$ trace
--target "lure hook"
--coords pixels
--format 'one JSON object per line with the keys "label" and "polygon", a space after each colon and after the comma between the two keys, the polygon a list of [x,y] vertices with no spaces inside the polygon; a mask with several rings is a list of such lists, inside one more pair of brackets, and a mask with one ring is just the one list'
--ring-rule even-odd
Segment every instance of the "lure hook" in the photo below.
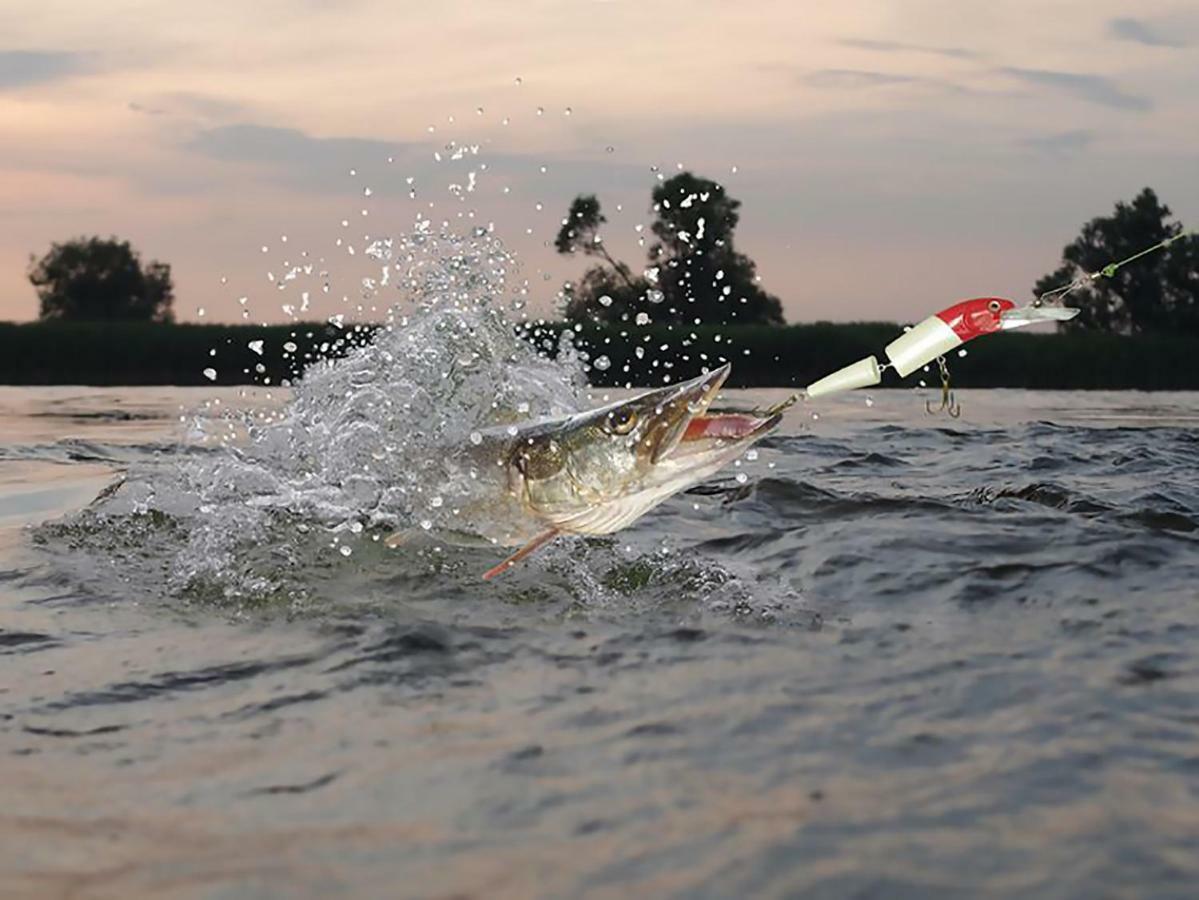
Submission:
{"label": "lure hook", "polygon": [[940,355],[937,359],[940,374],[942,394],[940,406],[934,410],[930,401],[926,400],[926,414],[934,415],[942,411],[946,412],[951,418],[961,418],[961,407],[950,387],[950,379],[948,367],[944,357]]}

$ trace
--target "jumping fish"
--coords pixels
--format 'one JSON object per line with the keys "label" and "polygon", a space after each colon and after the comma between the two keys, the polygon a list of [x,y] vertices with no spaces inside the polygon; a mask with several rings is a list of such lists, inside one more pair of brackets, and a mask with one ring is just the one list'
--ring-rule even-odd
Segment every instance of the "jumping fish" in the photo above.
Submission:
{"label": "jumping fish", "polygon": [[[469,446],[462,449],[462,462],[475,484],[472,493],[477,499],[468,513],[475,536],[495,546],[520,548],[482,576],[491,580],[560,535],[603,535],[621,530],[670,497],[704,479],[741,454],[780,422],[781,414],[709,413],[710,405],[732,369],[728,364],[687,382],[644,392],[634,397],[577,414],[474,433]],[[405,540],[403,532],[387,540],[393,546]]]}

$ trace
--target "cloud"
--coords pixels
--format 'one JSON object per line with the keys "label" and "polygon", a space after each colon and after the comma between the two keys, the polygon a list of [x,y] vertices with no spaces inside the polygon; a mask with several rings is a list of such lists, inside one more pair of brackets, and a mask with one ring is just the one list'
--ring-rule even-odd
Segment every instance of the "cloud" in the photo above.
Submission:
{"label": "cloud", "polygon": [[1050,154],[1068,155],[1077,153],[1086,149],[1095,141],[1096,135],[1091,131],[1079,129],[1044,135],[1033,136],[1025,139],[1022,143],[1031,149]]}
{"label": "cloud", "polygon": [[272,181],[298,191],[344,193],[355,189],[348,173],[352,168],[360,172],[381,195],[390,192],[408,193],[407,176],[416,176],[416,187],[426,198],[444,193],[452,183],[469,184],[471,171],[483,182],[504,181],[522,184],[521,194],[543,196],[586,189],[606,191],[653,184],[646,167],[602,159],[581,159],[533,154],[493,152],[485,145],[455,158],[454,152],[433,144],[391,142],[365,137],[315,137],[300,130],[249,123],[243,123],[200,130],[183,148],[213,161],[255,165],[264,168]]}
{"label": "cloud", "polygon": [[154,107],[150,107],[137,102],[129,102],[127,106],[129,110],[135,112],[150,116],[158,116],[165,115],[167,111],[164,109]]}
{"label": "cloud", "polygon": [[1144,111],[1151,109],[1152,105],[1149,99],[1125,92],[1109,79],[1094,75],[1057,71],[1004,67],[1000,71],[1029,85],[1050,88],[1086,101],[1111,108]]}
{"label": "cloud", "polygon": [[82,55],[68,52],[50,52],[15,50],[0,51],[0,90],[48,82],[71,76],[86,69]]}
{"label": "cloud", "polygon": [[197,116],[203,119],[229,119],[243,113],[245,108],[233,100],[188,92],[175,92],[153,96],[149,99],[131,101],[127,104],[128,110],[149,116],[157,116],[175,114]]}
{"label": "cloud", "polygon": [[1180,48],[1186,46],[1184,42],[1166,37],[1157,32],[1153,27],[1141,20],[1130,18],[1117,18],[1110,20],[1107,24],[1108,33],[1114,38],[1133,42],[1154,47],[1161,47]]}
{"label": "cloud", "polygon": [[805,83],[818,88],[845,89],[859,89],[913,83],[921,80],[913,76],[864,70],[840,69],[822,69],[804,76]]}
{"label": "cloud", "polygon": [[906,74],[854,69],[821,69],[801,76],[802,82],[812,87],[823,90],[864,90],[902,85],[906,85],[957,94],[976,94],[976,90],[945,79],[924,77]]}
{"label": "cloud", "polygon": [[322,189],[332,186],[330,181],[337,179],[339,185],[350,169],[393,156],[405,150],[405,145],[366,138],[312,137],[301,130],[246,123],[201,130],[184,147],[210,159],[225,162],[260,164],[276,168],[279,179],[295,186]]}
{"label": "cloud", "polygon": [[973,59],[979,55],[974,51],[965,48],[955,47],[934,47],[893,41],[852,38],[846,38],[839,41],[840,45],[861,49],[886,53],[908,52],[929,54],[958,59]]}

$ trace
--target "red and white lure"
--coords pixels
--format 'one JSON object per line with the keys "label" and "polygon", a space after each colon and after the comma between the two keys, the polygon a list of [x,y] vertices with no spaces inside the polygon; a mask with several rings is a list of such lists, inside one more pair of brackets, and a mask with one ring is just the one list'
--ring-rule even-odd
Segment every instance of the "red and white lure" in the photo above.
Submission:
{"label": "red and white lure", "polygon": [[1013,300],[995,297],[984,297],[961,301],[925,319],[888,344],[884,351],[889,362],[883,365],[872,355],[840,369],[806,387],[806,394],[809,398],[879,384],[884,368],[893,368],[902,378],[934,361],[967,342],[983,335],[1013,329],[1040,322],[1069,320],[1078,314],[1079,309],[1048,305],[1032,305],[1019,308]]}

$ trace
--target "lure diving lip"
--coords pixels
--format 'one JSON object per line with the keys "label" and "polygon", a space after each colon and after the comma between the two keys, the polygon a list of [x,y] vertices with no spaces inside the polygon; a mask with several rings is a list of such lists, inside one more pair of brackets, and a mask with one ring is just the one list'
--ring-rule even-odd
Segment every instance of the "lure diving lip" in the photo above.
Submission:
{"label": "lure diving lip", "polygon": [[[1013,300],[996,297],[982,297],[962,301],[926,318],[887,345],[885,351],[891,367],[903,378],[966,342],[983,335],[1022,327],[1040,322],[1070,320],[1079,313],[1079,309],[1047,305],[1033,305],[1018,307]],[[881,368],[872,354],[809,385],[806,390],[808,396],[813,397],[878,384],[881,380]]]}

